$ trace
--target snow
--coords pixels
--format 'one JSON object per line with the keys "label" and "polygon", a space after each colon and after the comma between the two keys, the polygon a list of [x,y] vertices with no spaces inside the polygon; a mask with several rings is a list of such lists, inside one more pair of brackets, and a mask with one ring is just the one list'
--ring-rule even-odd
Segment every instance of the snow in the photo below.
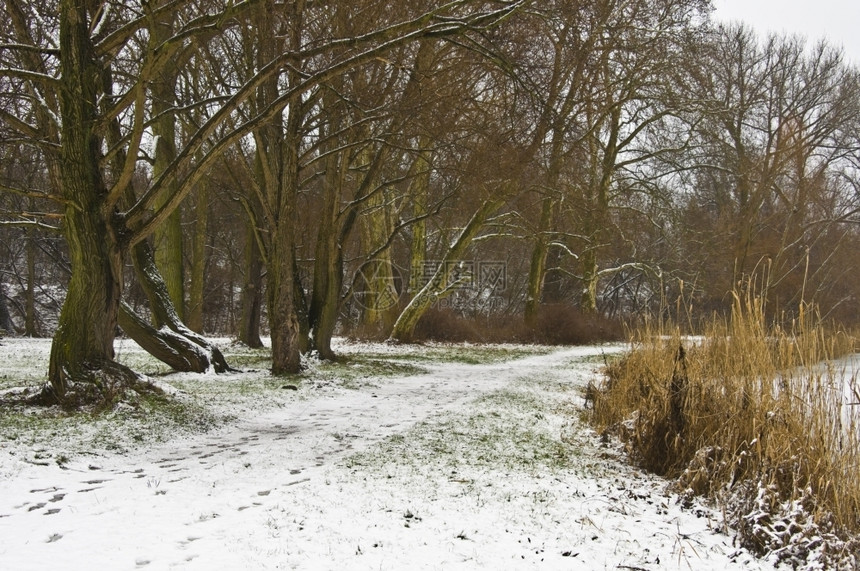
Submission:
{"label": "snow", "polygon": [[[23,440],[0,437],[0,570],[180,569],[769,569],[768,564],[735,547],[718,514],[701,504],[682,510],[677,497],[665,491],[667,482],[635,470],[614,445],[605,443],[580,420],[583,388],[597,373],[604,354],[623,350],[617,345],[546,350],[518,360],[472,365],[429,358],[421,353],[434,350],[339,342],[337,351],[356,354],[371,352],[416,363],[425,373],[367,378],[358,383],[314,382],[315,373],[269,404],[236,406],[232,420],[198,434],[179,433],[161,442],[146,440],[139,446],[112,452],[109,445],[57,461],[41,462]],[[27,371],[21,362],[39,362],[47,353],[48,341],[5,339],[0,346],[6,387],[10,378],[37,378],[43,371]],[[240,383],[267,373],[250,372],[204,377],[207,383]],[[57,448],[74,450],[74,434],[52,435]],[[178,385],[190,375],[166,375],[159,382]],[[457,347],[437,351],[457,355]],[[222,402],[218,414],[231,410]],[[122,352],[132,352],[126,340]]]}

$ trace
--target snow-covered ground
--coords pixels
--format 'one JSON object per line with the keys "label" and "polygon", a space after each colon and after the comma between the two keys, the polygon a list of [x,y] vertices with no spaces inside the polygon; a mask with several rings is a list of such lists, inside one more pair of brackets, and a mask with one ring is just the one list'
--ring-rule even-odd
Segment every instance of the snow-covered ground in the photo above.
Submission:
{"label": "snow-covered ground", "polygon": [[[769,566],[733,545],[732,536],[724,534],[720,516],[702,505],[682,510],[662,479],[640,473],[581,421],[582,390],[596,375],[604,354],[622,350],[618,345],[545,351],[512,361],[476,365],[417,358],[422,373],[366,378],[357,383],[315,382],[313,373],[276,399],[254,406],[252,393],[232,412],[236,419],[200,433],[182,433],[157,443],[142,437],[140,446],[102,446],[87,453],[71,452],[59,458],[49,447],[34,451],[32,441],[20,435],[0,435],[0,570],[243,569],[765,569]],[[0,345],[0,375],[6,386],[44,357],[49,341],[4,339]],[[341,344],[340,352],[386,351],[403,360],[422,354],[391,347]],[[236,385],[267,374],[258,371],[205,377],[205,382]],[[76,450],[72,436],[44,429],[59,449]],[[189,376],[167,375],[160,381],[178,384]],[[230,405],[220,400],[218,414],[230,413]]]}

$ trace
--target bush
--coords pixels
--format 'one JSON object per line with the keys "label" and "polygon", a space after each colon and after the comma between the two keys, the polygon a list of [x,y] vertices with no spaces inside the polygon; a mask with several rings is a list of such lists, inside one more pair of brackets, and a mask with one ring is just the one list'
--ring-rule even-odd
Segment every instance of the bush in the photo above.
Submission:
{"label": "bush", "polygon": [[554,305],[541,308],[534,326],[527,327],[520,316],[464,317],[449,309],[430,309],[419,322],[414,335],[416,341],[495,343],[511,342],[556,345],[580,345],[603,342],[619,341],[624,338],[624,326],[620,321],[612,320],[596,314],[586,314],[571,306]]}

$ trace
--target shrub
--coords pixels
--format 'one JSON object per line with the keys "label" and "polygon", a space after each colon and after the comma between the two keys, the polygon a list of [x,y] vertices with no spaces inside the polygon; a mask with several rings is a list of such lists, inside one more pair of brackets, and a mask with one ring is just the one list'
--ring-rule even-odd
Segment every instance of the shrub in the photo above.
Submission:
{"label": "shrub", "polygon": [[414,336],[416,341],[429,340],[445,342],[469,342],[500,343],[504,342],[533,343],[552,345],[579,345],[622,340],[624,336],[624,327],[620,321],[612,320],[597,314],[584,313],[575,307],[563,305],[543,306],[533,327],[525,325],[521,316],[491,316],[465,317],[449,309],[430,309],[417,324]]}

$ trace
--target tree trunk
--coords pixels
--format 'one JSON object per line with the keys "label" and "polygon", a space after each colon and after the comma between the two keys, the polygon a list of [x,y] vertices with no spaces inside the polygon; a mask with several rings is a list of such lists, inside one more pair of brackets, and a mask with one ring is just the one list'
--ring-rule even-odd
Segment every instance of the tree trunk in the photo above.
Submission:
{"label": "tree trunk", "polygon": [[181,213],[179,209],[170,215],[161,227],[153,233],[155,244],[156,266],[163,278],[171,302],[180,320],[184,319],[185,311],[185,289],[184,285],[185,277],[183,262],[183,249],[181,219]]}
{"label": "tree trunk", "polygon": [[409,193],[413,201],[412,217],[417,220],[411,227],[412,237],[410,251],[410,278],[406,296],[411,299],[423,286],[422,279],[427,252],[427,234],[425,217],[428,212],[428,203],[431,169],[431,163],[430,138],[423,135],[419,140],[420,150],[413,167],[415,177],[410,185]]}
{"label": "tree trunk", "polygon": [[241,294],[241,314],[238,335],[239,341],[252,348],[262,348],[263,344],[260,335],[262,307],[263,282],[262,275],[263,263],[257,238],[254,220],[249,216],[245,246],[244,267],[243,277],[244,281]]}
{"label": "tree trunk", "polygon": [[[269,149],[279,152],[279,156],[266,157],[270,164],[280,162],[282,175],[270,179],[273,186],[269,188],[270,203],[274,219],[269,221],[270,241],[267,254],[267,277],[268,311],[272,348],[272,373],[276,375],[295,374],[301,371],[300,349],[301,345],[301,331],[297,312],[295,244],[294,229],[296,225],[296,204],[299,182],[299,155],[301,143],[300,128],[302,118],[301,101],[295,101],[290,105],[282,140],[278,134],[271,140],[280,142]],[[299,45],[298,39],[300,20],[293,22],[292,45]],[[298,81],[294,75],[290,83]]]}
{"label": "tree trunk", "polygon": [[0,338],[5,334],[9,334],[14,332],[14,328],[8,306],[5,288],[1,280],[0,283]]}
{"label": "tree trunk", "polygon": [[488,218],[504,204],[504,199],[493,198],[486,201],[471,218],[454,243],[448,250],[432,278],[422,288],[413,298],[399,316],[393,328],[390,339],[400,342],[408,342],[412,340],[415,328],[421,318],[434,302],[450,292],[448,283],[450,270],[454,262],[459,261]]}
{"label": "tree trunk", "polygon": [[293,237],[292,221],[287,217],[276,226],[269,252],[267,277],[268,309],[272,348],[272,373],[276,375],[293,374],[301,371],[300,352],[300,328],[295,306],[295,293]]}
{"label": "tree trunk", "polygon": [[166,327],[156,329],[135,313],[132,308],[123,302],[120,307],[118,322],[124,332],[148,353],[178,371],[189,372],[201,372],[207,370],[211,361],[209,353],[202,347],[192,342],[186,337],[178,334]]}
{"label": "tree trunk", "polygon": [[[156,327],[148,329],[137,327],[135,323],[123,322],[132,326],[134,330],[125,332],[145,349],[150,346],[156,346],[167,343],[171,345],[178,355],[167,360],[162,359],[161,352],[152,355],[172,366],[174,362],[194,364],[196,368],[181,368],[177,370],[197,372],[206,372],[211,365],[217,373],[224,372],[231,369],[219,349],[202,336],[189,329],[179,318],[175,311],[166,286],[156,267],[152,250],[146,241],[142,241],[132,248],[133,260],[137,277],[149,301],[152,314],[152,320]],[[151,340],[142,337],[165,329],[172,332],[171,338],[182,337],[185,341]],[[201,350],[205,358],[198,356]]]}
{"label": "tree trunk", "polygon": [[333,361],[336,357],[331,347],[331,341],[337,322],[343,278],[343,267],[342,251],[338,243],[338,233],[324,214],[316,249],[316,257],[314,271],[314,284],[309,312],[309,321],[311,329],[311,345],[318,353],[320,358]]}
{"label": "tree trunk", "polygon": [[306,294],[303,285],[297,261],[293,255],[294,298],[294,307],[299,327],[298,348],[299,352],[303,354],[310,350],[310,330],[309,315]]}
{"label": "tree trunk", "polygon": [[[27,227],[26,232],[27,281],[27,288],[25,294],[25,321],[24,334],[28,337],[35,337],[39,336],[37,328],[37,320],[35,304],[36,268],[35,261],[36,253],[35,230]],[[36,210],[31,202],[31,209]]]}
{"label": "tree trunk", "polygon": [[[150,85],[152,92],[152,113],[155,118],[152,123],[152,130],[156,141],[153,168],[153,178],[157,179],[176,159],[176,119],[173,111],[176,101],[177,68],[172,65],[162,65]],[[180,320],[185,320],[185,294],[184,251],[181,208],[177,208],[153,233],[156,266],[164,280],[172,304]],[[173,17],[170,11],[164,11],[162,15],[155,17],[150,27],[151,46],[154,50],[173,36]],[[176,192],[172,190],[162,194],[165,202]],[[163,205],[159,203],[155,207],[159,208]],[[171,186],[177,186],[174,181]]]}
{"label": "tree trunk", "polygon": [[69,403],[84,400],[110,400],[121,388],[116,385],[128,385],[137,380],[137,374],[115,363],[113,345],[122,286],[123,249],[111,224],[112,212],[103,212],[103,205],[107,192],[99,167],[101,142],[94,133],[100,72],[89,36],[88,15],[84,3],[73,0],[60,0],[60,100],[63,144],[60,150],[60,167],[63,197],[66,201],[64,225],[71,263],[71,275],[67,294],[53,339],[48,373],[51,395],[58,402]]}
{"label": "tree trunk", "polygon": [[586,234],[593,241],[582,256],[583,288],[580,305],[584,312],[596,312],[599,281],[599,262],[597,249],[602,247],[604,236],[608,233],[609,215],[609,195],[618,157],[621,120],[621,108],[617,105],[608,116],[608,136],[600,156],[600,145],[593,139],[589,145],[592,164],[592,187],[587,200],[587,218],[585,222]]}
{"label": "tree trunk", "polygon": [[583,312],[590,313],[596,312],[597,308],[597,297],[599,273],[598,272],[596,250],[592,247],[587,250],[582,256],[582,273],[583,287],[580,302],[580,308]]}
{"label": "tree trunk", "polygon": [[527,286],[527,294],[524,315],[525,324],[530,327],[536,324],[539,309],[541,302],[546,270],[546,261],[549,247],[547,237],[552,221],[553,199],[549,197],[544,197],[542,203],[541,216],[530,265]]}
{"label": "tree trunk", "polygon": [[[386,249],[364,265],[358,278],[363,282],[354,287],[354,292],[359,295],[359,301],[362,307],[362,325],[366,331],[388,336],[399,312],[399,295],[396,288],[390,250]],[[386,243],[393,230],[391,207],[387,202],[384,192],[377,192],[366,201],[367,211],[361,219],[361,236],[364,253],[374,252]]]}
{"label": "tree trunk", "polygon": [[[347,175],[348,161],[345,154],[333,152],[341,142],[330,133],[332,150],[325,161],[325,175],[323,187],[323,202],[317,235],[312,292],[308,316],[311,333],[311,345],[321,359],[334,360],[336,356],[331,348],[331,339],[334,333],[339,312],[341,292],[343,283],[343,257],[340,245],[341,203],[344,181]],[[335,115],[333,123],[329,127],[329,131],[336,132],[340,127],[339,117]],[[330,95],[324,99],[324,105],[332,105]]]}
{"label": "tree trunk", "polygon": [[192,249],[192,259],[188,305],[188,317],[187,322],[189,329],[203,335],[204,329],[204,296],[206,272],[208,227],[208,213],[209,191],[207,183],[203,182],[197,186],[196,214],[196,222],[194,230]]}

